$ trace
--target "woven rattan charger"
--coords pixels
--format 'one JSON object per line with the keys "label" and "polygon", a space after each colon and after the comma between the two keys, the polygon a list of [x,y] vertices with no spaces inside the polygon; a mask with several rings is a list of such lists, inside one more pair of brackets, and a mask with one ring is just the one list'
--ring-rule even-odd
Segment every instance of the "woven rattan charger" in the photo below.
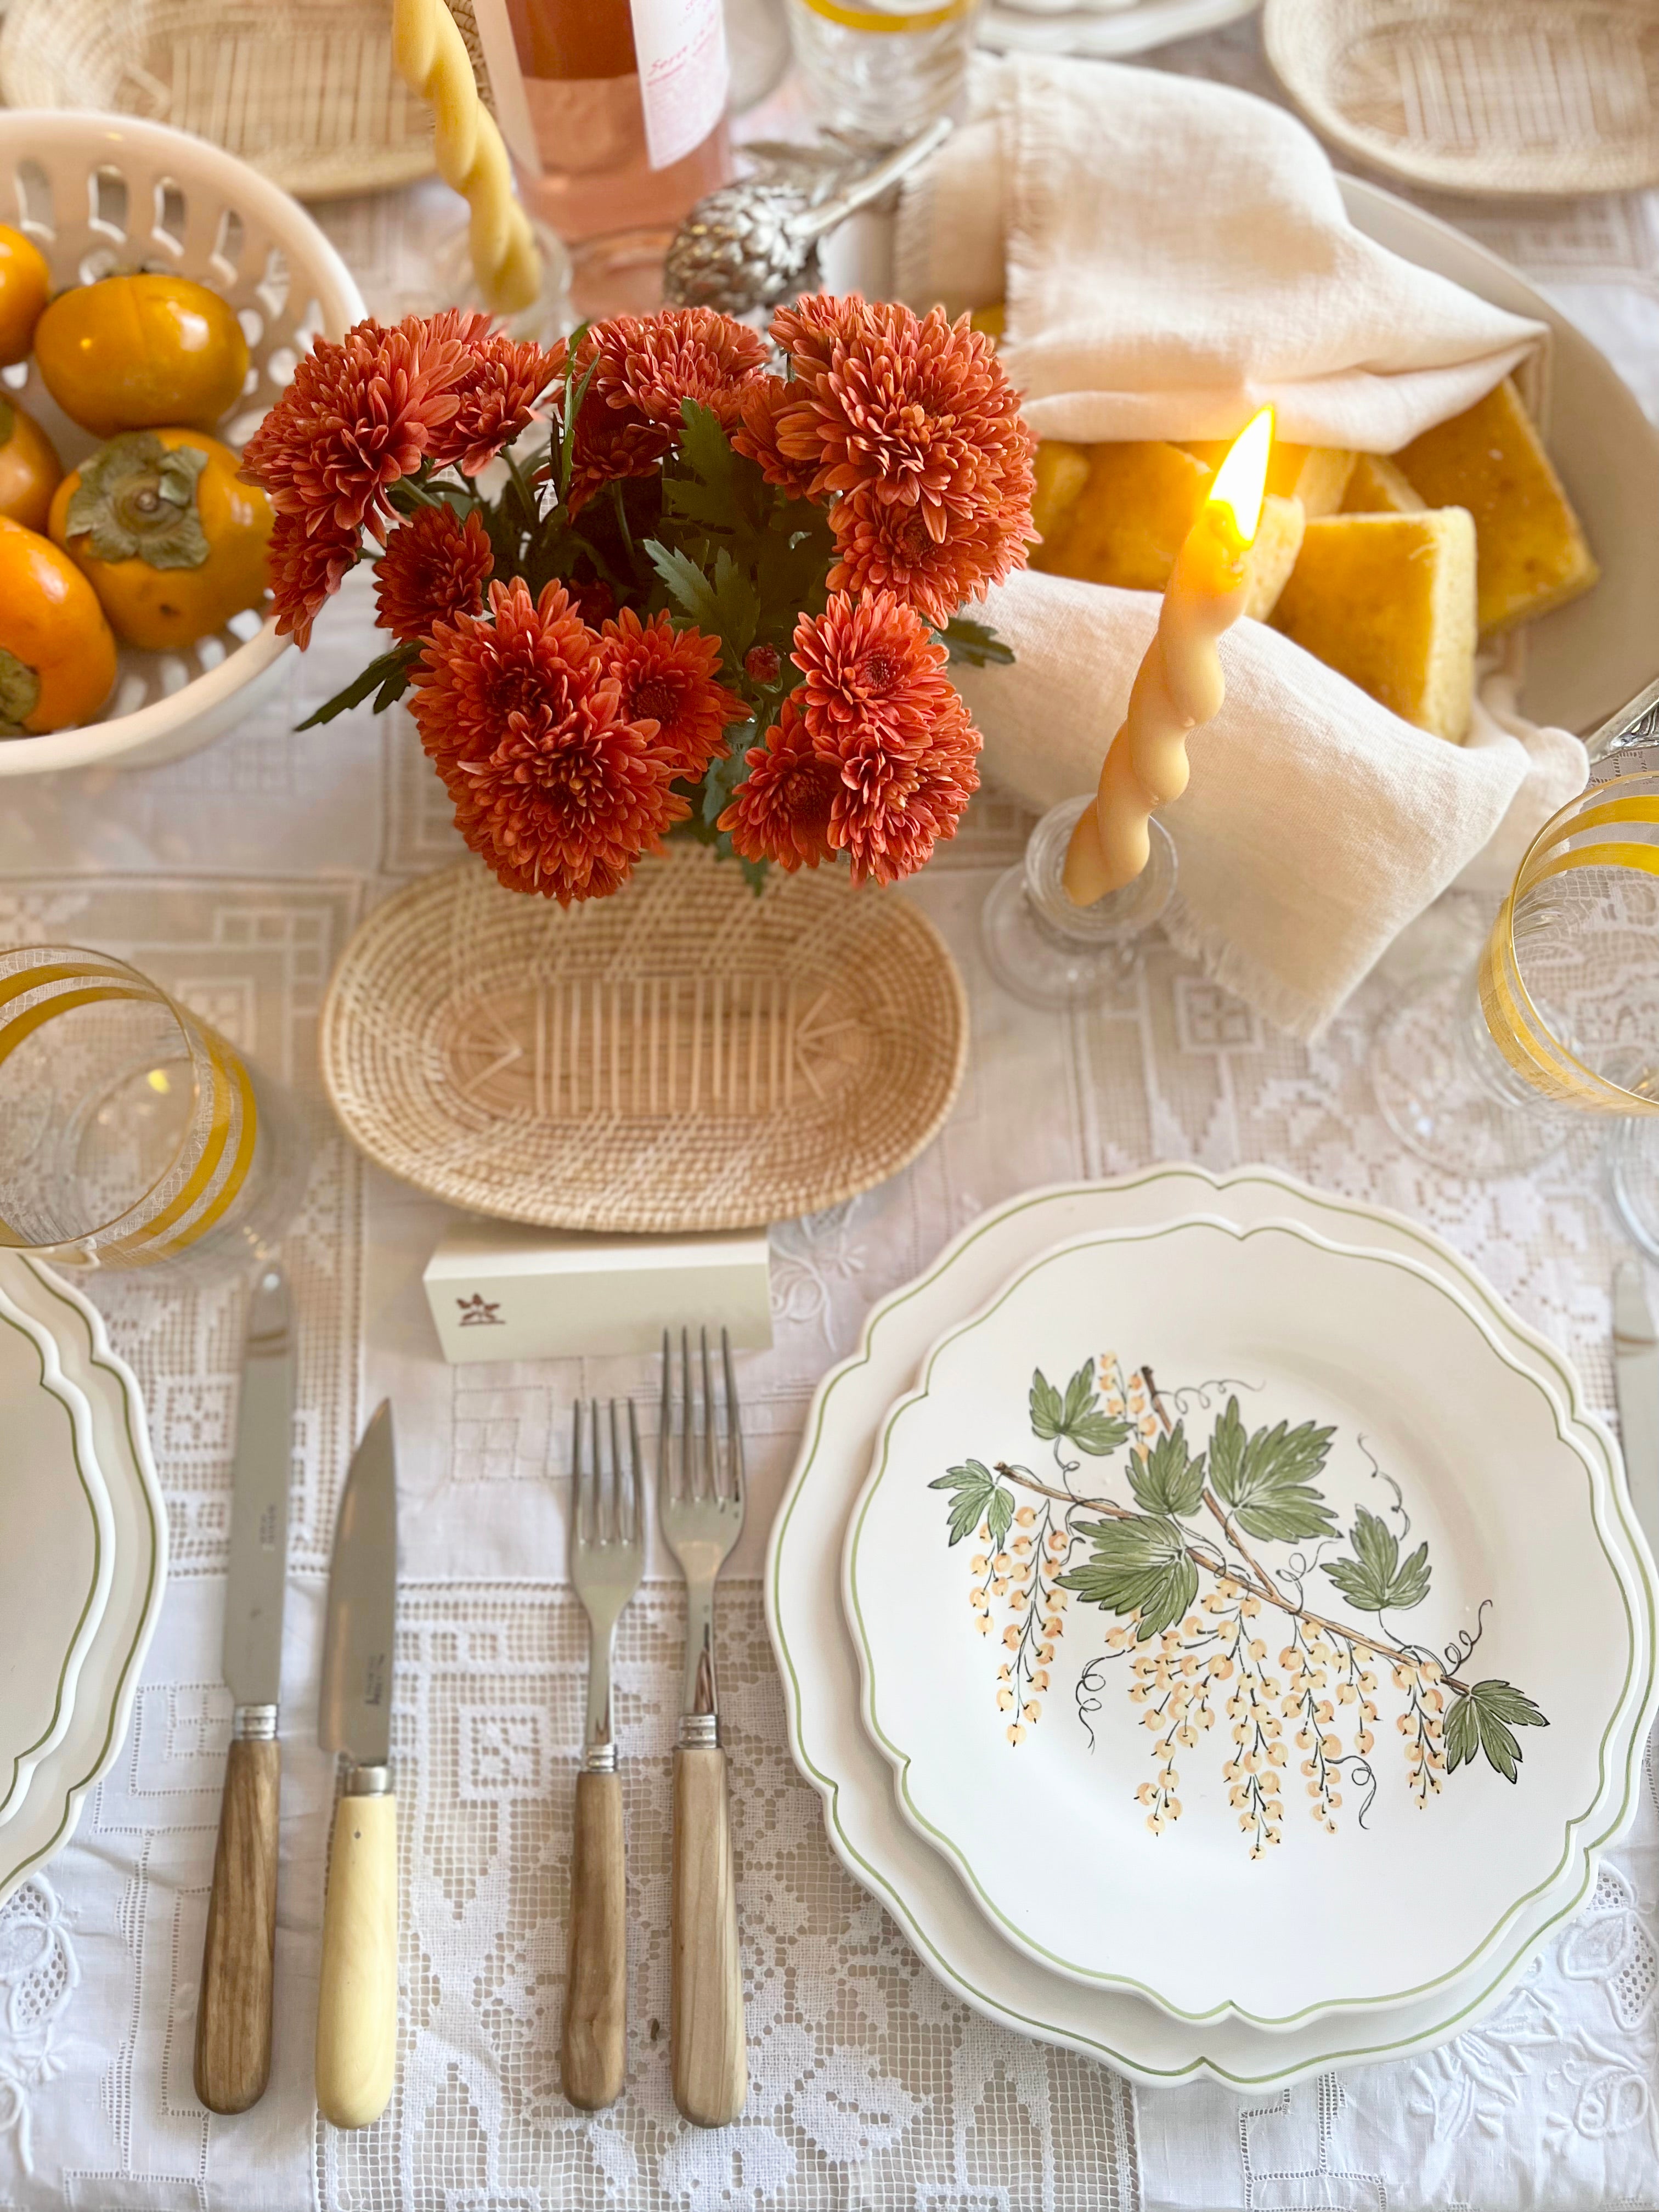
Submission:
{"label": "woven rattan charger", "polygon": [[1659,181],[1659,9],[1651,0],[1267,0],[1262,36],[1268,60],[1290,95],[1321,135],[1359,160],[1436,190],[1492,196],[1577,195],[1638,190]]}
{"label": "woven rattan charger", "polygon": [[773,871],[757,896],[735,864],[696,844],[673,844],[613,897],[569,908],[502,889],[476,860],[416,884],[374,912],[349,945],[328,989],[320,1028],[324,1082],[347,1133],[380,1166],[451,1205],[529,1224],[614,1233],[738,1229],[821,1210],[885,1180],[924,1148],[949,1114],[966,1061],[965,993],[948,950],[914,902],[896,892],[854,886],[839,868],[789,877]]}

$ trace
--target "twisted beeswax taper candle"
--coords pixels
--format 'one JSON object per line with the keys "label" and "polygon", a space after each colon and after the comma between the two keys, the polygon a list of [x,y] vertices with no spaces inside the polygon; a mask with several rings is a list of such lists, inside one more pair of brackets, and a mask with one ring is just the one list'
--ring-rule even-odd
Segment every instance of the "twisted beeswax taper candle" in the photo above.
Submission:
{"label": "twisted beeswax taper candle", "polygon": [[404,81],[434,106],[435,163],[443,179],[467,199],[471,211],[469,251],[483,299],[493,313],[510,313],[530,305],[540,289],[541,266],[527,218],[513,194],[507,155],[495,123],[482,103],[470,57],[454,18],[442,0],[392,0],[393,55]]}
{"label": "twisted beeswax taper candle", "polygon": [[1218,711],[1225,691],[1216,641],[1243,612],[1247,592],[1246,558],[1259,524],[1273,421],[1272,409],[1264,409],[1249,422],[1222,463],[1204,506],[1179,551],[1161,606],[1158,630],[1135,678],[1126,716],[1103,763],[1096,804],[1079,818],[1068,848],[1062,881],[1074,904],[1088,905],[1138,878],[1148,861],[1150,812],[1181,795],[1189,777],[1185,738]]}

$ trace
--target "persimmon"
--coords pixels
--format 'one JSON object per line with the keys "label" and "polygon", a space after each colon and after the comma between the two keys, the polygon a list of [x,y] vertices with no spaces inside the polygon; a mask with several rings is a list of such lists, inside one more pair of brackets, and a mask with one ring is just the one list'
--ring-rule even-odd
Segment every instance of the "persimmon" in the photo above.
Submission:
{"label": "persimmon", "polygon": [[101,438],[125,430],[181,424],[209,429],[222,417],[244,389],[249,362],[247,345],[234,311],[219,295],[191,280],[164,274],[115,275],[64,292],[46,307],[33,331],[33,352],[46,387],[70,419]]}
{"label": "persimmon", "polygon": [[49,266],[37,246],[22,232],[0,223],[0,367],[23,361],[30,351],[35,327],[49,298],[51,285]]}
{"label": "persimmon", "polygon": [[33,419],[3,394],[0,394],[0,514],[38,532],[46,532],[52,495],[62,477],[62,466],[52,443]]}
{"label": "persimmon", "polygon": [[6,518],[0,518],[0,736],[11,738],[44,733],[95,718],[114,684],[117,665],[115,641],[91,586],[68,556],[48,539]]}
{"label": "persimmon", "polygon": [[195,429],[167,428],[123,433],[107,442],[61,482],[52,502],[48,532],[88,578],[113,629],[125,642],[147,650],[182,650],[222,628],[234,615],[259,604],[266,588],[264,554],[274,518],[265,493],[238,480],[239,456],[221,442]]}

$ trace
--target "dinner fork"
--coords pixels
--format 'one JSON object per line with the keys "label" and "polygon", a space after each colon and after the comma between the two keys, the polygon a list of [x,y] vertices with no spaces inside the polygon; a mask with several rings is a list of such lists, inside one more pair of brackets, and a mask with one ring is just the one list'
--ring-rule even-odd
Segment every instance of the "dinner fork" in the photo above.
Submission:
{"label": "dinner fork", "polygon": [[581,1767],[577,1778],[561,2063],[564,2094],[577,2107],[592,2112],[613,2103],[623,2087],[626,2057],[626,1882],[623,1805],[612,1715],[611,1665],[615,1622],[640,1583],[644,1553],[644,1504],[640,1443],[634,1403],[626,1403],[629,1461],[625,1473],[619,1435],[617,1401],[610,1401],[608,1480],[598,1400],[588,1407],[590,1452],[583,1456],[583,1403],[575,1403],[573,1445],[570,1559],[573,1583],[589,1617],[590,1660]]}
{"label": "dinner fork", "polygon": [[702,2126],[723,2126],[739,2117],[747,2092],[745,2036],[725,1755],[720,1741],[713,1629],[714,1583],[742,1530],[746,1498],[738,1400],[728,1336],[720,1333],[725,1403],[724,1434],[717,1414],[707,1329],[701,1333],[701,1398],[696,1393],[688,1334],[681,1330],[682,1391],[675,1400],[670,1338],[664,1331],[658,1519],[687,1583],[687,1629],[682,1712],[674,1771],[671,2032],[672,2075],[676,2105],[685,2118]]}

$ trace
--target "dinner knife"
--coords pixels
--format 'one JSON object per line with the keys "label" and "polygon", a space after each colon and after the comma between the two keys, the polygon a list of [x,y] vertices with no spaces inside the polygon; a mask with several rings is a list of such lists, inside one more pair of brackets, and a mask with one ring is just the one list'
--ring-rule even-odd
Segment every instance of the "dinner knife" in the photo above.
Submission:
{"label": "dinner knife", "polygon": [[222,1652],[223,1674],[234,1702],[204,1941],[194,2056],[194,2086],[204,2106],[222,2115],[244,2112],[264,2094],[270,2072],[275,1948],[280,1759],[277,1730],[295,1384],[295,1361],[289,1289],[280,1266],[264,1270],[252,1291],[247,1324],[232,1480],[232,1516]]}
{"label": "dinner knife", "polygon": [[1624,1460],[1633,1509],[1650,1547],[1659,1552],[1659,1345],[1639,1263],[1624,1260],[1616,1267],[1613,1281],[1613,1343],[1615,1376]]}
{"label": "dinner knife", "polygon": [[321,1747],[350,1759],[334,1818],[324,1919],[315,2065],[316,2100],[325,2118],[341,2129],[366,2128],[379,2118],[391,2098],[396,2056],[398,1924],[396,1806],[389,1764],[397,1565],[396,1447],[390,1401],[382,1401],[356,1448],[340,1505],[328,1589],[319,1716]]}

